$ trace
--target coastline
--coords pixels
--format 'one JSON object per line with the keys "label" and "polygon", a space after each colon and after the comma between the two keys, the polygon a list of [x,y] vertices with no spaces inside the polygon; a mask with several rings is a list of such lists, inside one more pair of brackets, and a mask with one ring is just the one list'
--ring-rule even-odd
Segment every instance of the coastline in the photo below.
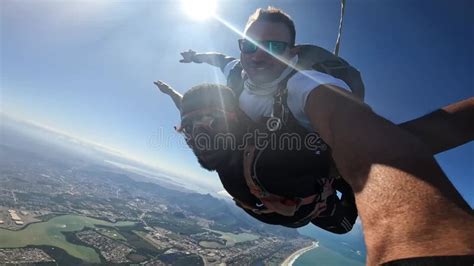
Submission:
{"label": "coastline", "polygon": [[319,241],[313,242],[315,241],[313,241],[311,246],[306,247],[298,250],[293,253],[283,261],[281,265],[284,266],[292,266],[296,259],[304,253],[308,251],[316,248],[319,247]]}

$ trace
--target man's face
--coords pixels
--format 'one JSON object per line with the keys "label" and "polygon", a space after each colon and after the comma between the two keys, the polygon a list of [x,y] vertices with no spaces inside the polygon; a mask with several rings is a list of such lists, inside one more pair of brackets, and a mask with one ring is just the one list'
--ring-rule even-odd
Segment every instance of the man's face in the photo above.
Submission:
{"label": "man's face", "polygon": [[235,133],[235,129],[238,125],[238,121],[236,117],[227,113],[221,112],[210,111],[208,112],[202,112],[189,116],[182,120],[182,125],[187,139],[187,143],[190,147],[197,158],[201,166],[206,169],[211,171],[216,169],[229,163],[230,157],[234,150],[237,137]]}
{"label": "man's face", "polygon": [[[250,53],[245,53],[241,52],[241,63],[249,78],[256,84],[262,84],[270,82],[279,77],[287,65],[268,53],[258,48],[256,52]],[[262,21],[255,21],[246,29],[245,34],[246,37],[258,43],[264,41],[278,41],[290,44],[291,40],[290,30],[288,28],[285,24],[278,22],[278,23]],[[288,45],[284,52],[279,56],[287,60],[291,59],[296,54],[296,50]]]}

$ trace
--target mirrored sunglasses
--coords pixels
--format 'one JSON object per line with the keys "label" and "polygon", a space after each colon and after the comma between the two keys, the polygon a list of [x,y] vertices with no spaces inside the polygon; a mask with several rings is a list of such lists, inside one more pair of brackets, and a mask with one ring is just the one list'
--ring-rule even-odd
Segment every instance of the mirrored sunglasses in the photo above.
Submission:
{"label": "mirrored sunglasses", "polygon": [[197,129],[204,130],[208,132],[218,132],[226,125],[226,121],[234,122],[236,119],[236,114],[232,112],[227,112],[222,110],[217,112],[213,112],[212,114],[208,114],[202,115],[198,113],[193,113],[186,115],[182,118],[181,125],[180,127],[176,129],[178,132],[183,134],[186,139],[192,139],[196,130]]}
{"label": "mirrored sunglasses", "polygon": [[286,49],[289,45],[287,42],[279,41],[275,41],[269,40],[265,41],[253,42],[247,39],[240,39],[238,40],[239,46],[239,48],[242,53],[247,54],[255,53],[261,46],[265,51],[275,55],[280,55],[284,53]]}

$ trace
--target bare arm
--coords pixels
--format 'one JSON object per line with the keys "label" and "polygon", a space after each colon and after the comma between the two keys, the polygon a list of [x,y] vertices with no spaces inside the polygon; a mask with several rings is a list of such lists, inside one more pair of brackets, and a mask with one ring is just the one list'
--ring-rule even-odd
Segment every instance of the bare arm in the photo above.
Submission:
{"label": "bare arm", "polygon": [[169,96],[170,96],[176,106],[179,112],[181,109],[181,103],[182,95],[173,89],[167,84],[159,80],[158,80],[153,83],[159,88],[159,90]]}
{"label": "bare arm", "polygon": [[342,175],[355,191],[357,205],[363,226],[368,253],[367,264],[373,265],[404,258],[428,256],[463,255],[474,253],[474,232],[465,228],[473,228],[474,222],[471,209],[455,189],[433,158],[431,150],[417,138],[376,114],[364,105],[346,94],[337,87],[321,86],[312,91],[307,101],[305,110],[314,128],[320,133],[322,138],[332,147],[333,157]]}
{"label": "bare arm", "polygon": [[442,152],[474,140],[474,110],[474,97],[449,105],[419,118],[398,125],[403,129],[408,131],[427,144],[434,154]]}
{"label": "bare arm", "polygon": [[235,59],[235,58],[227,56],[223,54],[215,52],[201,53],[197,53],[193,50],[189,50],[181,53],[183,59],[180,60],[181,63],[192,63],[190,62],[199,63],[207,63],[207,64],[221,68],[221,70],[231,61]]}

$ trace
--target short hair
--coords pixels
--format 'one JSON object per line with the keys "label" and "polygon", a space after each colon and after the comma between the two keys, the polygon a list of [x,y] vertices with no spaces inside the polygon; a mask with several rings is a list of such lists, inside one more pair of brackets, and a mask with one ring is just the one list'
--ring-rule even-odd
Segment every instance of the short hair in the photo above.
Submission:
{"label": "short hair", "polygon": [[193,111],[200,109],[207,108],[216,108],[228,111],[235,111],[237,107],[237,99],[234,94],[232,90],[228,87],[223,85],[217,84],[205,83],[193,87],[184,94],[182,98],[181,105],[181,116]]}
{"label": "short hair", "polygon": [[281,23],[285,24],[288,28],[290,32],[290,36],[291,38],[290,42],[290,46],[294,46],[295,44],[296,31],[294,23],[290,16],[284,12],[280,9],[270,6],[265,9],[259,8],[250,16],[245,27],[246,30],[253,22],[260,21],[272,22],[277,23]]}

